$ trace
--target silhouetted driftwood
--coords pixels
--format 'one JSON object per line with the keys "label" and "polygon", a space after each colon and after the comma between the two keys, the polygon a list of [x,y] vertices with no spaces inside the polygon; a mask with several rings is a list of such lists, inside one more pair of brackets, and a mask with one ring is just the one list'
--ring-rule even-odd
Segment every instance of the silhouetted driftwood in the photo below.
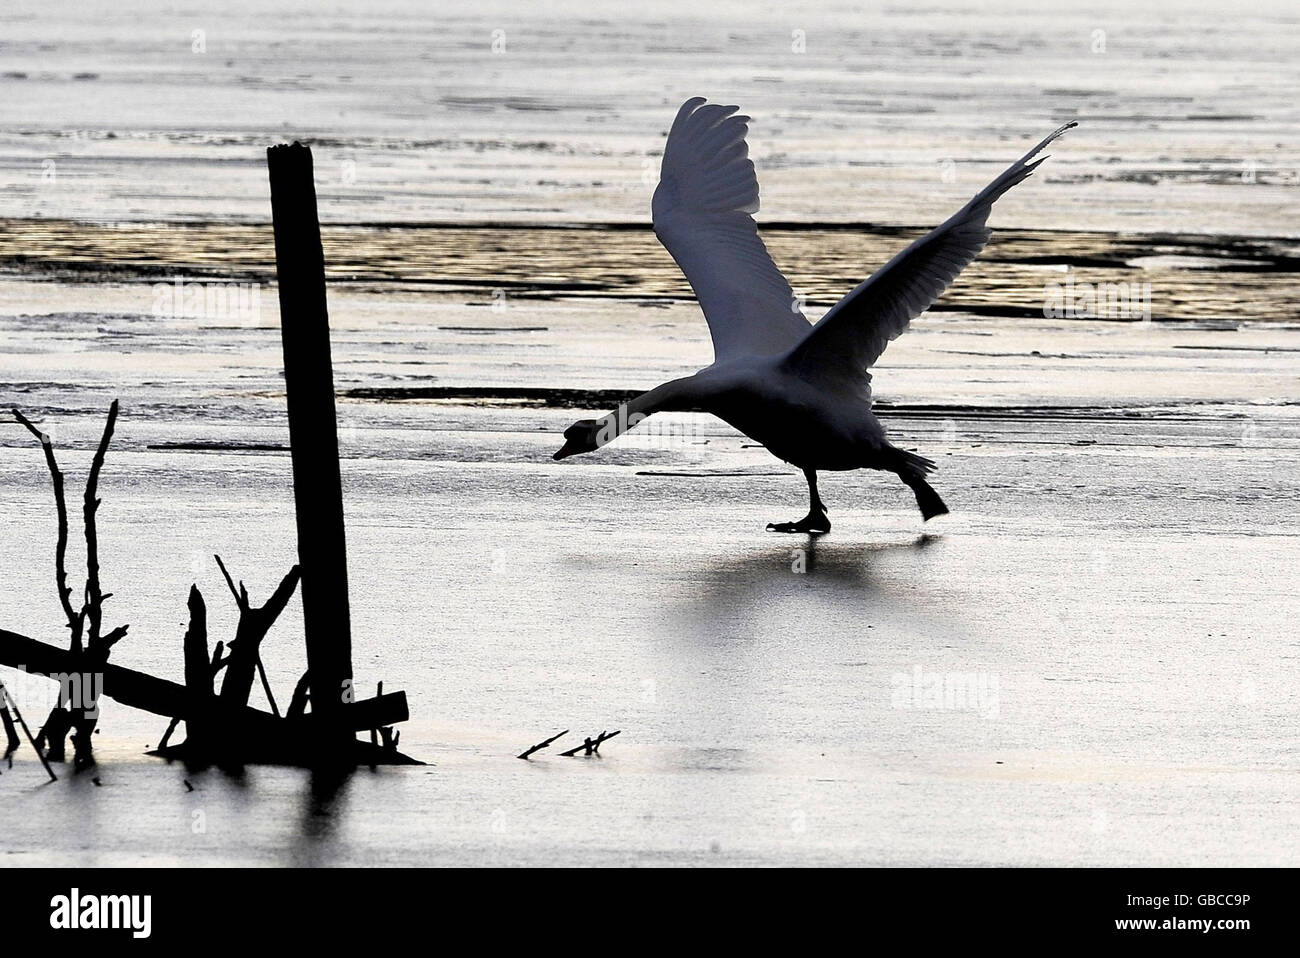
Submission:
{"label": "silhouetted driftwood", "polygon": [[[104,430],[94,456],[85,489],[83,504],[84,529],[87,546],[87,571],[85,611],[88,624],[87,647],[94,651],[101,641],[102,605],[108,596],[102,593],[99,575],[99,564],[96,514],[101,501],[97,495],[98,480],[114,430],[119,407],[115,399],[111,405]],[[120,629],[121,635],[117,635],[108,643],[109,647],[125,634],[125,629]]]}
{"label": "silhouetted driftwood", "polygon": [[560,733],[549,738],[527,749],[516,757],[520,759],[526,759],[531,755],[536,752],[547,747],[569,732],[568,728]]}
{"label": "silhouetted driftwood", "polygon": [[[185,685],[189,701],[189,716],[186,721],[187,740],[197,744],[210,741],[215,732],[213,726],[214,700],[213,681],[214,669],[209,654],[205,603],[197,585],[192,585],[188,599],[190,618],[183,642],[184,673]],[[174,728],[170,726],[159,747],[165,747]]]}
{"label": "silhouetted driftwood", "polygon": [[[103,695],[124,705],[167,717],[187,718],[190,714],[189,693],[183,685],[117,665],[108,664],[103,667]],[[67,672],[71,654],[67,651],[6,630],[0,630],[0,666],[25,668],[33,675],[54,675]],[[357,701],[344,710],[345,724],[352,733],[402,722],[409,718],[405,692],[389,692],[380,697]],[[247,706],[226,706],[217,698],[215,707],[218,718],[224,723],[234,723],[255,734],[307,734],[303,719],[296,722],[287,716],[278,719],[272,714]]]}
{"label": "silhouetted driftwood", "polygon": [[[14,417],[41,443],[54,489],[58,529],[55,554],[56,587],[70,633],[70,652],[74,658],[69,674],[94,675],[106,661],[113,646],[128,633],[125,624],[105,634],[101,634],[103,603],[112,596],[101,589],[96,514],[101,501],[97,494],[99,478],[114,431],[120,404],[115,399],[110,406],[106,423],[94,455],[83,498],[83,515],[87,554],[87,575],[81,609],[76,611],[71,601],[71,589],[67,583],[66,558],[68,523],[63,474],[58,467],[50,437],[35,426],[17,408],[13,410]],[[64,684],[59,703],[51,712],[37,737],[38,751],[51,760],[62,761],[65,757],[65,739],[69,730],[73,730],[74,758],[79,768],[93,763],[92,737],[97,720],[97,702],[84,699],[88,688],[93,691],[93,685],[82,682],[80,690],[83,699],[74,710],[70,699],[72,684]]]}
{"label": "silhouetted driftwood", "polygon": [[578,752],[582,752],[586,755],[598,754],[599,746],[604,742],[620,734],[621,730],[608,732],[603,731],[595,738],[585,738],[582,744],[560,754],[564,757],[574,757]]}
{"label": "silhouetted driftwood", "polygon": [[227,704],[245,705],[248,701],[255,673],[261,673],[263,687],[273,713],[278,716],[279,711],[260,659],[260,646],[272,625],[286,606],[300,580],[300,567],[294,565],[266,603],[260,607],[253,607],[242,579],[237,588],[220,556],[214,556],[239,610],[239,618],[235,637],[228,645],[229,654],[220,697]]}
{"label": "silhouetted driftwood", "polygon": [[[50,437],[32,423],[15,407],[12,411],[16,420],[36,437],[42,448],[51,477],[55,500],[57,523],[55,558],[56,587],[70,633],[70,646],[73,652],[81,652],[84,614],[74,611],[71,602],[71,588],[67,585],[66,554],[68,535],[68,524],[63,474],[58,466]],[[63,761],[65,757],[65,738],[71,723],[62,701],[49,715],[39,733],[36,746],[37,752],[56,761]]]}
{"label": "silhouetted driftwood", "polygon": [[[207,685],[207,690],[210,698],[212,687],[211,679],[215,677],[225,665],[225,661],[222,657],[224,646],[223,641],[218,641],[213,651],[209,669],[210,678]],[[158,750],[165,750],[181,722],[181,718],[173,717],[158,744]],[[194,735],[194,723],[188,723],[188,735]],[[196,587],[192,587],[191,601],[198,591]],[[194,612],[191,608],[191,630],[193,627]],[[188,646],[191,639],[187,631],[186,640],[188,653]],[[191,666],[187,665],[187,676]],[[202,601],[201,595],[198,595],[200,602]]]}

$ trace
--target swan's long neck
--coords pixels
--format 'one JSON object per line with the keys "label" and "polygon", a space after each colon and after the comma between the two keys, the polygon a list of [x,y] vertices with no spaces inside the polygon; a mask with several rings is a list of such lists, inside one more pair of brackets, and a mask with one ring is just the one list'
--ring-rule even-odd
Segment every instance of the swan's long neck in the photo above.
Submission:
{"label": "swan's long neck", "polygon": [[596,421],[596,443],[601,446],[629,430],[654,413],[669,411],[684,411],[696,408],[704,395],[696,382],[697,377],[693,376],[667,382],[620,405],[617,409]]}

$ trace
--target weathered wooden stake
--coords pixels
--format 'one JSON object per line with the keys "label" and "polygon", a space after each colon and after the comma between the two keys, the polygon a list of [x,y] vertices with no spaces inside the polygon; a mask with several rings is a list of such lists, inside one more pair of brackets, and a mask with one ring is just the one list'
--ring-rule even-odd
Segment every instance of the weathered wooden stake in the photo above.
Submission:
{"label": "weathered wooden stake", "polygon": [[300,564],[312,716],[319,735],[323,758],[355,737],[345,728],[342,711],[352,697],[352,665],[345,536],[323,254],[310,149],[299,143],[268,148],[268,157]]}

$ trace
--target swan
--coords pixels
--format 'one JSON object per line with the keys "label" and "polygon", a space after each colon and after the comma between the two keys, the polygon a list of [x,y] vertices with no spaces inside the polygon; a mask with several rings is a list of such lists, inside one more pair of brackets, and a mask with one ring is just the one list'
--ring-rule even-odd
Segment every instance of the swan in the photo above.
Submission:
{"label": "swan", "polygon": [[668,134],[652,204],[653,230],[690,282],[710,330],[715,362],[693,375],[667,382],[619,406],[601,419],[577,421],[564,432],[564,444],[552,457],[557,460],[596,450],[656,412],[705,411],[720,418],[802,472],[809,486],[809,512],[802,520],[768,524],[769,532],[822,534],[831,531],[827,508],[818,493],[817,472],[865,469],[893,472],[913,491],[924,521],[949,512],[946,504],[924,478],[936,468],[933,461],[892,445],[873,412],[870,367],[918,314],[929,308],[986,245],[992,233],[985,224],[994,202],[1035,170],[1047,157],[1028,162],[1076,122],[1061,126],[1003,172],[947,221],[908,246],[811,325],[758,234],[753,214],[759,210],[759,188],[746,141],[749,117],[737,114],[738,109],[694,97],[682,104]]}

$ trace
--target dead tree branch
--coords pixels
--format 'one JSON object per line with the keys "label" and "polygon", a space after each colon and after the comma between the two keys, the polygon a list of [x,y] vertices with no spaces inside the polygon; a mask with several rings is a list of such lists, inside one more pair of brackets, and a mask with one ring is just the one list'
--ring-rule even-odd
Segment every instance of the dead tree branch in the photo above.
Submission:
{"label": "dead tree branch", "polygon": [[63,475],[58,467],[50,437],[31,423],[18,409],[13,408],[13,415],[41,444],[52,481],[54,491],[58,526],[55,561],[56,565],[56,586],[61,604],[67,618],[67,626],[72,634],[72,651],[79,650],[82,625],[82,616],[73,610],[71,599],[71,588],[67,585],[66,552],[68,537],[68,524]]}
{"label": "dead tree branch", "polygon": [[252,607],[247,590],[242,580],[237,589],[220,556],[214,556],[239,609],[239,619],[235,637],[229,644],[228,664],[220,693],[223,702],[234,705],[247,705],[255,674],[260,670],[265,690],[274,712],[278,714],[260,659],[260,645],[297,587],[300,577],[300,566],[294,565],[264,605],[260,607]]}
{"label": "dead tree branch", "polygon": [[[106,661],[113,646],[127,634],[128,626],[120,626],[101,636],[103,602],[112,596],[101,589],[96,513],[101,501],[97,495],[99,479],[114,431],[119,406],[115,399],[110,406],[106,423],[93,459],[85,490],[83,507],[84,527],[87,549],[87,574],[80,611],[74,610],[67,581],[66,554],[68,538],[68,519],[63,475],[57,464],[50,437],[36,427],[16,408],[13,416],[41,443],[54,488],[58,528],[55,553],[56,586],[70,633],[70,649],[76,671],[88,673],[98,670]],[[76,716],[70,710],[72,705],[65,687],[64,697],[48,716],[36,740],[39,749],[48,749],[48,758],[64,760],[67,732],[72,729],[76,760],[80,767],[93,763],[91,741],[97,718],[97,702],[79,702]],[[82,661],[83,652],[89,657]]]}
{"label": "dead tree branch", "polygon": [[611,733],[603,731],[595,738],[586,738],[582,744],[560,754],[565,757],[573,757],[580,751],[587,755],[598,754],[599,746],[604,742],[620,734],[622,730],[617,730]]}
{"label": "dead tree branch", "polygon": [[567,734],[569,731],[567,729],[527,749],[516,757],[520,759],[527,759],[534,753],[549,746],[557,740]]}
{"label": "dead tree branch", "polygon": [[85,612],[88,622],[87,648],[99,650],[103,601],[108,597],[101,592],[96,513],[101,501],[97,496],[98,481],[115,427],[120,403],[115,399],[111,404],[103,433],[93,459],[85,490],[83,508],[87,557],[86,604]]}

